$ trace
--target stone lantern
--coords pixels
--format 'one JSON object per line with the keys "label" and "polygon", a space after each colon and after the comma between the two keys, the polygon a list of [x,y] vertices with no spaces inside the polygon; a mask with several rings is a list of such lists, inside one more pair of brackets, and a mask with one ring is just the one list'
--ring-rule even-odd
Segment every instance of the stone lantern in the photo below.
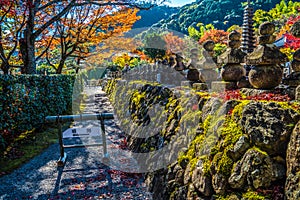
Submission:
{"label": "stone lantern", "polygon": [[273,44],[276,39],[276,36],[272,34],[275,32],[275,24],[268,22],[264,22],[266,23],[261,24],[259,28],[259,32],[260,36],[259,35],[258,41],[259,45],[254,49],[254,51],[246,56],[245,59],[247,65],[251,65],[253,66],[249,73],[249,81],[252,86],[257,89],[272,89],[279,85],[282,81],[283,71],[280,65],[286,63],[288,60],[287,56],[284,54]]}

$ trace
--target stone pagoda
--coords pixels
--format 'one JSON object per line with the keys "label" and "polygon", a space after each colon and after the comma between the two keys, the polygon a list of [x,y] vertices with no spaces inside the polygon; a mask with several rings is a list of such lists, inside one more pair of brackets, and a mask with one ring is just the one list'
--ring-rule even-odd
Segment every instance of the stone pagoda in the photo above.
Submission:
{"label": "stone pagoda", "polygon": [[248,0],[247,3],[246,7],[244,9],[244,13],[242,29],[242,44],[241,48],[244,53],[252,53],[255,47],[254,28],[253,27],[253,8],[251,7],[250,0]]}
{"label": "stone pagoda", "polygon": [[276,39],[276,36],[272,34],[275,32],[275,24],[268,22],[264,22],[266,23],[261,24],[259,28],[259,35],[258,41],[259,45],[254,49],[254,51],[246,56],[245,59],[247,65],[252,65],[248,78],[250,83],[254,88],[259,89],[272,89],[279,85],[282,80],[283,72],[281,64],[285,64],[288,60],[287,56],[284,54],[273,44]]}

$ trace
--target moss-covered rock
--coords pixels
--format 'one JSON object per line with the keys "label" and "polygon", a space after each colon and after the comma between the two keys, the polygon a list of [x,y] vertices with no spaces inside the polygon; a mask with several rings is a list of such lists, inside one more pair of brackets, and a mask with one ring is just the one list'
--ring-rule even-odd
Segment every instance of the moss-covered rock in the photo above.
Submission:
{"label": "moss-covered rock", "polygon": [[[234,199],[281,199],[283,192],[281,185],[285,182],[286,176],[285,164],[289,162],[286,188],[288,199],[298,198],[300,174],[298,168],[298,157],[297,137],[299,130],[295,126],[300,119],[299,103],[283,102],[244,100],[248,97],[242,96],[238,99],[226,101],[217,97],[211,97],[207,92],[196,92],[188,88],[172,89],[170,93],[160,85],[151,83],[136,81],[132,82],[116,81],[115,87],[112,82],[108,84],[109,89],[114,106],[122,110],[116,109],[116,113],[121,120],[121,125],[128,134],[127,138],[129,145],[137,149],[130,148],[137,152],[154,152],[165,146],[171,154],[166,156],[175,158],[167,169],[163,169],[147,174],[147,182],[149,189],[154,195],[156,199],[217,199],[221,200]],[[156,133],[144,138],[137,137],[136,132]],[[293,129],[294,129],[288,155],[285,161],[286,151]],[[150,116],[150,122],[156,125],[149,129],[146,115]],[[152,155],[157,160],[162,155]],[[180,149],[179,155],[175,152]],[[131,107],[128,109],[128,101]]]}
{"label": "moss-covered rock", "polygon": [[200,159],[197,164],[195,169],[193,170],[192,177],[192,182],[196,190],[205,196],[211,196],[213,193],[212,180],[210,175],[206,172],[205,165],[205,161],[201,159]]}
{"label": "moss-covered rock", "polygon": [[300,133],[300,120],[295,127],[292,133],[290,142],[289,143],[287,153],[287,159],[286,157],[287,163],[287,170],[286,175],[287,173],[287,179],[285,187],[286,193],[286,198],[290,200],[295,199],[299,199],[300,197]]}
{"label": "moss-covered rock", "polygon": [[252,187],[257,189],[260,188],[266,188],[272,185],[272,181],[277,181],[284,178],[285,167],[280,164],[275,162],[267,153],[262,151],[257,148],[253,148],[248,150],[240,161],[238,161],[233,170],[233,171],[228,180],[231,187],[237,189],[243,189],[248,187]]}
{"label": "moss-covered rock", "polygon": [[251,143],[259,147],[263,150],[267,152],[271,155],[281,155],[285,153],[290,135],[295,124],[295,118],[292,116],[296,114],[292,109],[288,109],[282,108],[282,106],[278,104],[273,102],[269,103],[257,102],[251,102],[244,108],[240,122],[240,126],[244,128],[243,129],[249,136]]}

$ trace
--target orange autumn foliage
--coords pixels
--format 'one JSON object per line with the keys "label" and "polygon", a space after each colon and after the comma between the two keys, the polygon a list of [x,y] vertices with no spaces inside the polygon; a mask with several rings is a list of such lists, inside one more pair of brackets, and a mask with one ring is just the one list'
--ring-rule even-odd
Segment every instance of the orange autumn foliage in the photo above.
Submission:
{"label": "orange autumn foliage", "polygon": [[120,36],[115,36],[117,37],[111,37],[102,41],[101,46],[97,46],[95,52],[91,54],[92,55],[88,57],[87,62],[88,62],[100,65],[104,60],[110,60],[116,55],[120,55],[124,53],[132,53],[137,54],[144,58],[145,55],[141,52],[137,50],[136,49],[141,45],[140,41],[136,40],[132,38],[128,38]]}
{"label": "orange autumn foliage", "polygon": [[168,52],[167,53],[182,51],[186,48],[186,45],[183,39],[178,36],[175,35],[171,32],[169,33],[165,35],[164,34],[164,39],[166,43],[166,48]]}
{"label": "orange autumn foliage", "polygon": [[223,30],[213,29],[209,29],[211,30],[206,31],[200,39],[199,42],[201,44],[206,41],[208,40],[212,40],[216,43],[225,44],[227,43],[227,38],[229,33]]}
{"label": "orange autumn foliage", "polygon": [[[140,17],[136,15],[138,11],[137,9],[129,9],[122,6],[111,10],[110,7],[101,7],[97,9],[88,6],[86,7],[81,7],[75,8],[73,12],[60,20],[57,29],[59,37],[49,37],[48,40],[52,43],[47,54],[48,57],[51,57],[51,49],[55,49],[59,48],[61,53],[57,68],[54,63],[50,64],[57,70],[57,73],[61,73],[62,69],[67,58],[74,57],[80,60],[87,58],[100,46],[102,47],[108,44],[106,40],[112,37],[121,35],[123,33],[130,30],[132,26]],[[119,46],[119,44],[110,44],[113,46]]]}

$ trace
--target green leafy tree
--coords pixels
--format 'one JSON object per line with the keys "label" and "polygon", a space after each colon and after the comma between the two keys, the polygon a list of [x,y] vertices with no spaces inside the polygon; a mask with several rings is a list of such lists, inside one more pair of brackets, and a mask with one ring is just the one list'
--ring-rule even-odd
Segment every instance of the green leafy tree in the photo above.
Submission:
{"label": "green leafy tree", "polygon": [[[243,22],[243,2],[246,2],[246,0],[202,0],[182,7],[177,13],[172,15],[167,19],[162,20],[154,26],[158,27],[162,27],[170,29],[181,32],[187,34],[190,26],[191,26],[197,29],[197,22],[201,22],[205,24],[213,24],[217,29],[221,30],[225,30],[229,27],[235,24],[241,25]],[[260,9],[264,10],[268,10],[272,8],[275,4],[280,3],[281,0],[251,0],[254,10]]]}
{"label": "green leafy tree", "polygon": [[257,10],[254,14],[253,21],[254,19],[254,28],[258,28],[260,24],[266,21],[272,22],[279,28],[284,25],[289,17],[294,15],[295,16],[300,14],[300,2],[294,2],[290,0],[291,1],[286,2],[285,0],[280,0],[282,1],[273,8],[268,11],[263,10],[261,9]]}
{"label": "green leafy tree", "polygon": [[226,32],[230,32],[229,33],[233,31],[243,32],[242,31],[242,27],[241,27],[238,25],[233,25],[227,29]]}
{"label": "green leafy tree", "polygon": [[191,26],[188,29],[188,33],[190,37],[197,41],[199,41],[202,36],[203,38],[204,33],[210,30],[214,30],[215,28],[213,24],[209,24],[205,25],[203,23],[199,23],[198,22],[197,27],[199,27],[199,30],[198,30],[195,28]]}

